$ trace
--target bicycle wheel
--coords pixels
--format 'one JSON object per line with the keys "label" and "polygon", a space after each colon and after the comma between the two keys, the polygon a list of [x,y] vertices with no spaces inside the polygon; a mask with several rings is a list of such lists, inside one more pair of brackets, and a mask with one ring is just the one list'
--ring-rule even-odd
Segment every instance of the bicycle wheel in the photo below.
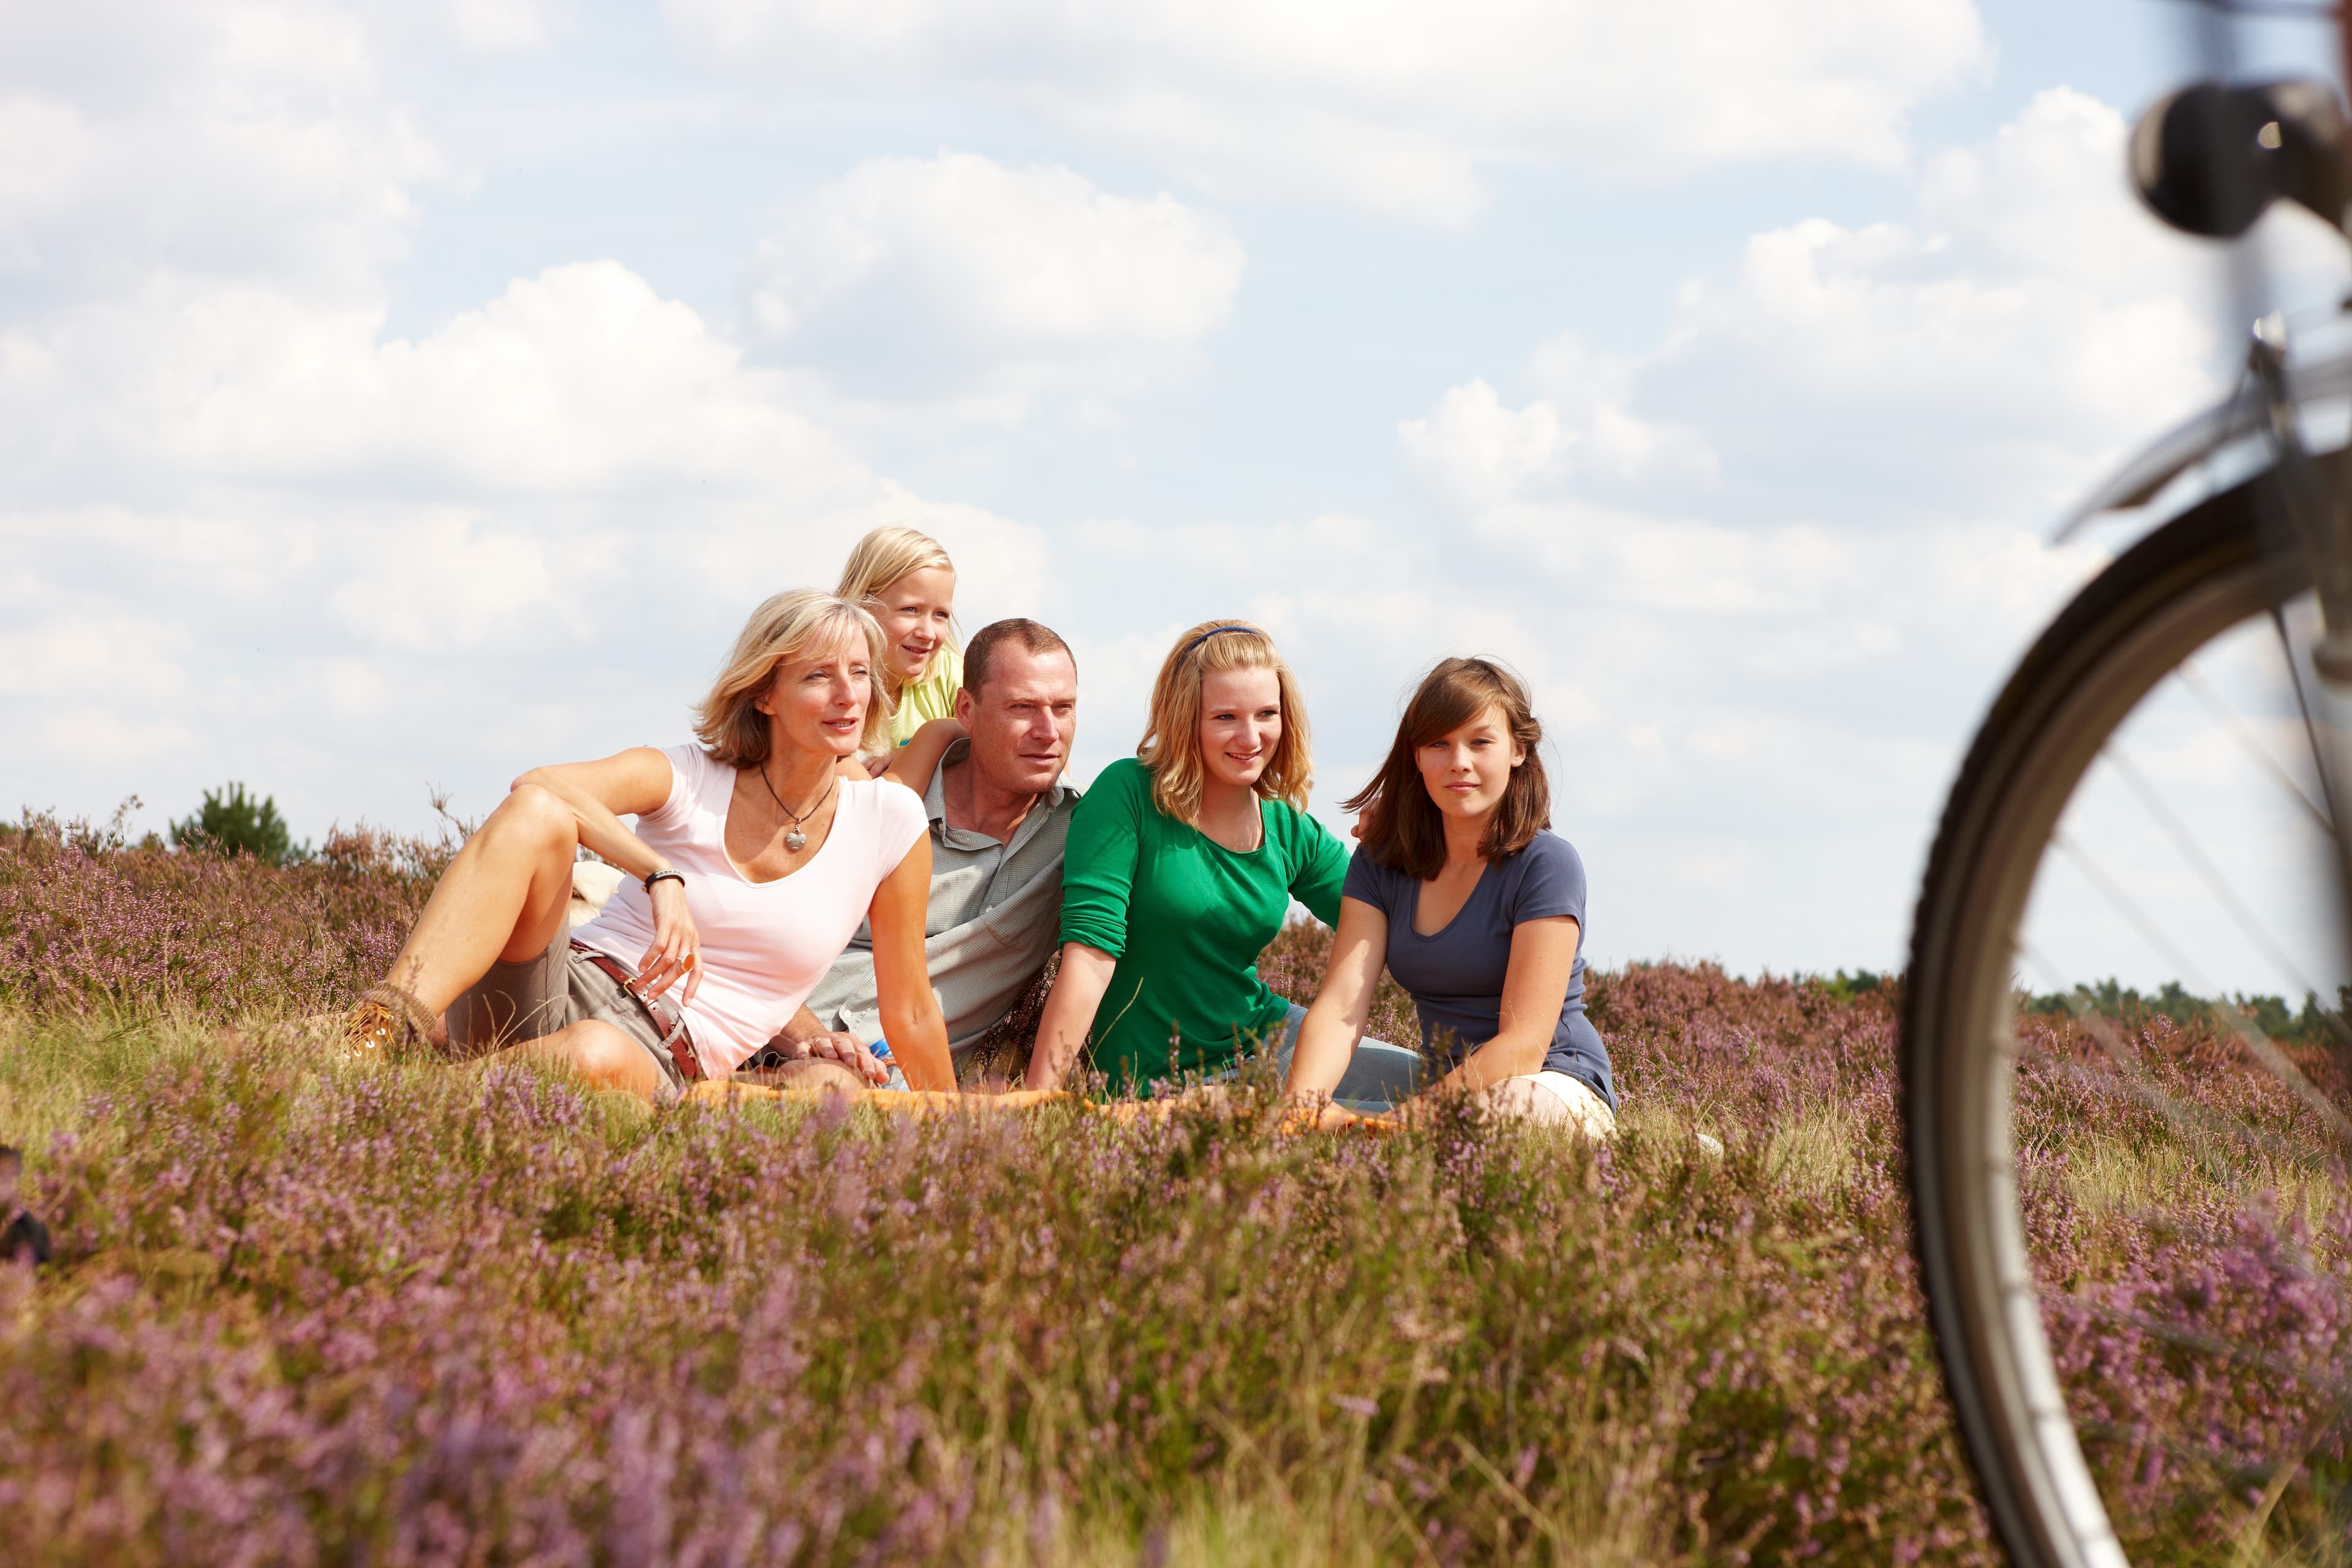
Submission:
{"label": "bicycle wheel", "polygon": [[[1996,1531],[2016,1562],[2032,1568],[2166,1561],[2340,1563],[2351,1560],[2345,1416],[2352,1405],[2352,1225],[2337,857],[2325,767],[2329,698],[2295,674],[2315,616],[2303,568],[2263,543],[2261,479],[2174,519],[2116,561],[2052,624],[1998,698],[1953,788],[1922,886],[1904,1005],[1903,1092],[1922,1281],[1948,1390]],[[2309,982],[2299,1014],[2284,995],[2210,999],[2224,951]],[[2250,847],[2257,817],[2284,834],[2284,849]],[[2112,977],[2125,966],[2149,982],[2145,995]],[[2249,897],[2237,884],[2266,872],[2267,891]]]}

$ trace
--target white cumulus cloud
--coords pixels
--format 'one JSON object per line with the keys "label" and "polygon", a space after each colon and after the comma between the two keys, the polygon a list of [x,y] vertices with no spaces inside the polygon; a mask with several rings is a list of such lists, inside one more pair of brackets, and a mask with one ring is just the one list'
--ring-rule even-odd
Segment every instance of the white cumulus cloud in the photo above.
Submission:
{"label": "white cumulus cloud", "polygon": [[1130,380],[1150,365],[1194,344],[1226,321],[1245,267],[1244,248],[1224,223],[1163,193],[1146,199],[1113,195],[1062,166],[1009,169],[976,153],[943,152],[931,159],[869,159],[819,192],[806,212],[761,247],[751,312],[759,329],[852,390],[1024,390],[1079,374],[1091,382]]}
{"label": "white cumulus cloud", "polygon": [[[1731,277],[1684,284],[1670,329],[1647,354],[1597,355],[1570,333],[1536,348],[1517,377],[1453,385],[1397,432],[1439,529],[1458,530],[1455,574],[1486,569],[1507,583],[1480,635],[1533,648],[1538,682],[1572,681],[1580,709],[1556,731],[1580,766],[1569,798],[1595,833],[1595,876],[1622,881],[1634,951],[1752,949],[1775,939],[1722,922],[1780,908],[1863,942],[1902,928],[1903,868],[1916,865],[1960,736],[2023,639],[2104,557],[2095,547],[2051,548],[2036,533],[2121,455],[2222,390],[2231,350],[2218,338],[2219,253],[2165,231],[2133,202],[2122,176],[2123,119],[2109,105],[2062,88],[2042,93],[1992,136],[1924,161],[1908,209],[1864,225],[1805,218],[1751,237]],[[2289,273],[2341,288],[2342,251],[2295,214],[2266,219],[2267,239]],[[1822,865],[1857,858],[1889,868],[1865,905],[1810,901]],[[1696,907],[1643,868],[1700,867],[1719,901]]]}
{"label": "white cumulus cloud", "polygon": [[[2236,351],[2218,339],[2221,253],[2165,229],[2134,203],[2123,178],[2124,121],[2114,109],[2069,89],[2045,90],[1988,141],[1927,160],[1908,213],[1860,226],[1811,217],[1751,236],[1731,277],[1685,283],[1670,331],[1651,353],[1629,358],[1595,355],[1567,333],[1532,354],[1517,400],[1480,380],[1454,388],[1401,431],[1411,460],[1434,492],[1485,511],[1504,531],[1528,521],[1511,504],[1571,500],[1713,517],[1746,527],[1808,523],[1874,529],[2000,517],[2029,528],[2053,515],[2107,465],[2221,390]],[[2299,214],[2281,210],[2263,228],[2286,271],[2336,288],[2343,248]]]}
{"label": "white cumulus cloud", "polygon": [[274,288],[316,293],[369,286],[378,267],[404,248],[416,214],[411,188],[438,170],[436,150],[383,88],[371,61],[362,18],[345,9],[296,0],[255,0],[234,5],[151,6],[130,0],[87,0],[70,6],[16,5],[0,10],[0,326],[39,313],[64,300],[101,297],[141,285],[159,270],[213,279],[268,279]]}
{"label": "white cumulus cloud", "polygon": [[1906,115],[1923,97],[1983,68],[1990,48],[1971,0],[1670,0],[1633,5],[1594,0],[1136,0],[1087,7],[1034,0],[977,5],[934,0],[853,5],[829,0],[664,0],[675,26],[715,59],[817,91],[881,79],[1009,93],[1087,132],[1138,145],[1216,181],[1274,181],[1372,210],[1462,223],[1485,203],[1488,167],[1572,162],[1604,172],[1647,175],[1703,165],[1811,156],[1891,168],[1906,156]]}
{"label": "white cumulus cloud", "polygon": [[[741,613],[774,590],[831,580],[851,539],[882,521],[933,526],[963,552],[971,589],[1027,607],[1051,578],[1034,531],[980,508],[929,500],[873,470],[795,401],[787,374],[746,363],[744,346],[616,260],[576,259],[534,270],[417,333],[391,331],[385,269],[401,256],[438,158],[378,76],[379,34],[408,26],[442,36],[450,17],[278,0],[226,7],[129,7],[101,0],[89,7],[13,9],[0,22],[0,531],[10,557],[0,649],[0,721],[18,736],[16,785],[32,804],[110,801],[133,790],[169,804],[234,775],[270,788],[311,830],[334,815],[415,819],[428,777],[492,792],[522,762],[673,739]],[[523,47],[565,12],[523,4],[480,15],[466,48]]]}

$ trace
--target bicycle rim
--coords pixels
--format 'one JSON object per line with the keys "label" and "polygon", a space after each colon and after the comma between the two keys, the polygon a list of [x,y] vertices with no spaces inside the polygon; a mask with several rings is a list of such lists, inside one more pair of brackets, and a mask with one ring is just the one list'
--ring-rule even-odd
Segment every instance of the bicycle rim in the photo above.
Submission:
{"label": "bicycle rim", "polygon": [[[1950,1394],[1995,1528],[2016,1562],[2034,1567],[2108,1568],[2130,1560],[2111,1512],[2116,1459],[2105,1448],[2087,1460],[2075,1407],[2086,1399],[2053,1360],[2049,1323],[2054,1312],[2106,1311],[2097,1291],[2038,1277],[2048,1265],[2030,1243],[2018,1138],[2018,1068],[2032,1045],[2067,1029],[2020,1019],[2018,983],[2029,904],[2063,843],[2060,830],[2095,764],[2124,765],[2110,747],[2159,686],[2229,634],[2297,602],[2308,584],[2294,562],[2263,550],[2259,494],[2249,487],[2215,498],[2154,533],[2101,574],[2042,637],[2005,689],[1975,742],[1942,820],[1917,912],[1905,1009],[1904,1092],[1922,1279]],[[2225,1496],[2209,1531],[2240,1527]],[[2089,1016],[2084,1022],[2112,1033],[2123,1026]]]}

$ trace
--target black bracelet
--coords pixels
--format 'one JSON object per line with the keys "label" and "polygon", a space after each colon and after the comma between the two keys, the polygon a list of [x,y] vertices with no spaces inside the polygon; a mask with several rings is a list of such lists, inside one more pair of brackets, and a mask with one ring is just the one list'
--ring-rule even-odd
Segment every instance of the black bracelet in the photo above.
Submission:
{"label": "black bracelet", "polygon": [[685,879],[683,873],[672,868],[664,868],[649,874],[642,879],[645,890],[649,897],[655,884],[665,879],[678,881],[682,885]]}

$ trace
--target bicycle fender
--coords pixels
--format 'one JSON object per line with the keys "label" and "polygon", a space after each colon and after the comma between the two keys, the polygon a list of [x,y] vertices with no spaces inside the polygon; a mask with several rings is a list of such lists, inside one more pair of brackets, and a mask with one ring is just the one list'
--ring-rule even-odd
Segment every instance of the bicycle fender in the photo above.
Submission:
{"label": "bicycle fender", "polygon": [[[2265,413],[2260,387],[2250,381],[2243,383],[2230,398],[2170,429],[2126,464],[2061,519],[2053,533],[2053,542],[2063,542],[2085,522],[2103,513],[2145,505],[2184,472],[2239,441],[2258,434]],[[2326,400],[2352,396],[2352,351],[2290,368],[2287,380],[2291,397],[2298,408]]]}

